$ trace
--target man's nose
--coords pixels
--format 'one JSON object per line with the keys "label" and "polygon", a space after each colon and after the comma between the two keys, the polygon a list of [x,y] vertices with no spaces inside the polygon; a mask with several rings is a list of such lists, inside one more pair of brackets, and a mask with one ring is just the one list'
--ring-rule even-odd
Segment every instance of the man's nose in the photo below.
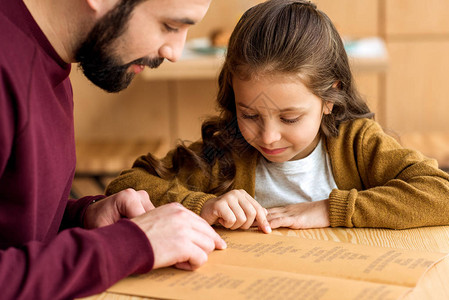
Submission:
{"label": "man's nose", "polygon": [[182,54],[183,49],[185,44],[187,32],[187,30],[183,30],[175,34],[160,47],[159,52],[159,56],[165,58],[171,62],[175,62],[179,59]]}

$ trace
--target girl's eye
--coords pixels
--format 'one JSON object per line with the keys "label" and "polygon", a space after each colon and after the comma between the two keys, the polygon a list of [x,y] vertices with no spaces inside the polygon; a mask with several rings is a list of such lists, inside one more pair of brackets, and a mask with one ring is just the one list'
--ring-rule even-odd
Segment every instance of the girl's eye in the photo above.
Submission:
{"label": "girl's eye", "polygon": [[287,124],[292,124],[298,122],[300,119],[300,117],[295,117],[297,118],[289,119],[285,118],[281,118],[281,121]]}
{"label": "girl's eye", "polygon": [[258,117],[258,115],[256,114],[254,115],[242,114],[242,118],[245,119],[251,119],[249,120],[257,119]]}
{"label": "girl's eye", "polygon": [[165,29],[169,32],[176,32],[174,33],[178,32],[178,29],[170,26],[171,25],[169,25],[165,23],[164,24]]}

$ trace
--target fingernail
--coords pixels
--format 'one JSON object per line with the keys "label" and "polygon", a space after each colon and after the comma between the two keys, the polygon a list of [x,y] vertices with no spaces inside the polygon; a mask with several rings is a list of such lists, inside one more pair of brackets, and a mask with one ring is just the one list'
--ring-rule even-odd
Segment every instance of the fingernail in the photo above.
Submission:
{"label": "fingernail", "polygon": [[271,227],[268,225],[265,226],[265,230],[267,233],[271,233],[272,231]]}
{"label": "fingernail", "polygon": [[227,245],[225,241],[223,239],[221,244],[222,248],[222,249],[226,249],[227,247]]}

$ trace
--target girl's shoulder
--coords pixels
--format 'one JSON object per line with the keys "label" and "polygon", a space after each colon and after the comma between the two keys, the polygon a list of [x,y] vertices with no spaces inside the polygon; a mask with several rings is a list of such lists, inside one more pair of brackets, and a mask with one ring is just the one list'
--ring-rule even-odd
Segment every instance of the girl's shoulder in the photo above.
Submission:
{"label": "girl's shoulder", "polygon": [[384,135],[381,125],[374,120],[365,118],[358,119],[345,121],[340,124],[338,128],[338,135],[333,137],[326,138],[327,143],[334,144],[348,143],[350,141],[361,140],[374,135]]}
{"label": "girl's shoulder", "polygon": [[342,122],[339,127],[339,135],[344,135],[351,134],[349,135],[360,133],[368,131],[366,130],[382,131],[382,127],[379,123],[372,119],[364,118],[359,118],[361,119],[356,119]]}
{"label": "girl's shoulder", "polygon": [[373,145],[385,142],[392,143],[396,143],[396,140],[390,135],[385,133],[380,124],[374,120],[365,118],[363,118],[341,122],[339,129],[338,136],[325,138],[327,147],[329,151],[336,151],[340,149],[350,149],[362,147],[369,145]]}

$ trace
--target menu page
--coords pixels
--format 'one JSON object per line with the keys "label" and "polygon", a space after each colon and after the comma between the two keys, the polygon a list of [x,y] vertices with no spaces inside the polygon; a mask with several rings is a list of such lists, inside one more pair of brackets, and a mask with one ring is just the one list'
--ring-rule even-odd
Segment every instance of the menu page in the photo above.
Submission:
{"label": "menu page", "polygon": [[210,299],[214,298],[245,299],[315,299],[319,300],[334,299],[397,299],[415,286],[419,279],[428,268],[444,257],[445,253],[436,253],[325,241],[247,231],[218,230],[219,234],[225,239],[228,245],[227,249],[211,253],[207,264],[195,271],[186,271],[170,268],[155,270],[143,275],[129,277],[119,282],[108,290],[110,292],[166,299]]}

